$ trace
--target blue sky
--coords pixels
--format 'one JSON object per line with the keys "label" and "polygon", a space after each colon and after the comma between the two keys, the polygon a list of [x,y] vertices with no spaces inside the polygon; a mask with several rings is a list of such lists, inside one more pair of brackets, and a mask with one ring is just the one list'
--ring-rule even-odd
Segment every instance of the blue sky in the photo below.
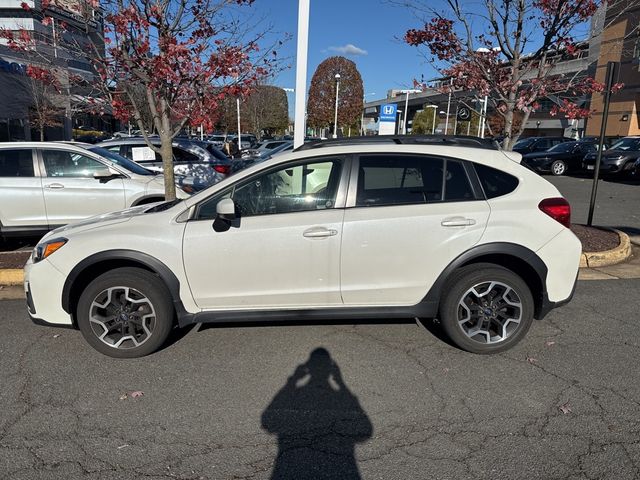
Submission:
{"label": "blue sky", "polygon": [[[365,94],[376,93],[366,97],[368,101],[385,97],[387,90],[395,88],[412,88],[412,80],[423,74],[426,79],[437,75],[415,47],[410,47],[399,40],[407,29],[421,25],[419,21],[409,10],[390,5],[382,0],[311,0],[311,9],[309,31],[308,71],[307,76],[309,82],[317,66],[326,58],[336,55],[342,55],[355,62],[363,80]],[[292,68],[280,73],[273,83],[279,86],[291,88],[295,87],[295,64],[298,0],[257,0],[253,8],[266,15],[276,31],[292,33],[292,39],[283,46],[280,52],[281,57],[289,57]],[[363,52],[350,48],[345,54],[340,50],[349,44]],[[294,99],[291,93],[288,100],[292,111]]]}

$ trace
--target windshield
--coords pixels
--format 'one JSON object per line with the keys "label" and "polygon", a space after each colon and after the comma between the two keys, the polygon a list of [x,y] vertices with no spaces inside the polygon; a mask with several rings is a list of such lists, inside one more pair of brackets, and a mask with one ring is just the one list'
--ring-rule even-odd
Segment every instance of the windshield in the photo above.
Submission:
{"label": "windshield", "polygon": [[565,142],[556,145],[549,149],[548,152],[552,152],[561,153],[571,152],[575,146],[576,146],[577,142]]}
{"label": "windshield", "polygon": [[615,143],[611,146],[611,150],[635,151],[640,150],[640,138],[625,138]]}
{"label": "windshield", "polygon": [[108,159],[118,165],[135,174],[148,176],[155,175],[155,173],[124,157],[116,153],[101,147],[93,146],[86,149],[100,156]]}
{"label": "windshield", "polygon": [[523,139],[518,141],[514,146],[514,148],[525,148],[529,146],[535,139],[533,138],[526,138],[528,139]]}

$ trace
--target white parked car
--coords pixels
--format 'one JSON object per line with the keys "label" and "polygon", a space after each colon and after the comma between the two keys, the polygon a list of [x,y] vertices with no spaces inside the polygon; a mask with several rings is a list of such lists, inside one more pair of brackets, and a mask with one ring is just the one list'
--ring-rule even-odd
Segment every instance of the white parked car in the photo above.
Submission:
{"label": "white parked car", "polygon": [[569,229],[570,207],[553,185],[519,164],[520,155],[484,147],[468,139],[396,138],[392,144],[385,137],[315,143],[255,165],[187,199],[113,213],[50,232],[39,242],[25,268],[25,287],[30,315],[36,323],[79,328],[88,342],[102,353],[116,357],[137,357],[158,350],[174,325],[185,326],[198,322],[380,318],[438,317],[448,335],[460,348],[477,353],[494,353],[510,348],[523,338],[535,318],[543,318],[551,309],[570,301],[576,283],[581,245]]}
{"label": "white parked car", "polygon": [[[78,145],[50,142],[12,142],[0,144],[0,236],[21,235],[43,232],[100,214],[124,209],[132,206],[164,201],[164,185],[163,178],[123,158],[121,164],[92,151],[95,147],[84,148]],[[182,199],[189,196],[180,190],[178,194]]]}

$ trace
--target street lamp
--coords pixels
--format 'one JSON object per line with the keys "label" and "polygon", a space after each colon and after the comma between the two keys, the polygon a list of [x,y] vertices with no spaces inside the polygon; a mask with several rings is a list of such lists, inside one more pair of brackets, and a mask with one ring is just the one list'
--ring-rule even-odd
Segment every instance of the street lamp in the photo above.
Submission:
{"label": "street lamp", "polygon": [[334,126],[333,139],[337,138],[337,119],[338,111],[339,91],[340,75],[338,72],[336,75],[335,73],[336,85],[336,91],[334,119]]}
{"label": "street lamp", "polygon": [[438,110],[438,105],[432,105],[434,104],[430,105],[426,105],[425,108],[432,108],[433,110],[433,116],[432,131],[432,135],[436,134],[435,133],[436,114],[437,108]]}

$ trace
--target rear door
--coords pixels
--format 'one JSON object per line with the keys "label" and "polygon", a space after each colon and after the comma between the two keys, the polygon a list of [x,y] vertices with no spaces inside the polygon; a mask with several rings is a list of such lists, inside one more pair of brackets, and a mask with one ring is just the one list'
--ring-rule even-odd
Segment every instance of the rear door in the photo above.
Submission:
{"label": "rear door", "polygon": [[41,179],[37,163],[34,161],[33,148],[12,148],[8,149],[0,149],[0,222],[4,229],[10,228],[25,227],[47,229],[47,220]]}
{"label": "rear door", "polygon": [[83,155],[74,151],[59,149],[40,149],[41,165],[43,172],[43,188],[49,226],[62,225],[83,219],[95,215],[125,209],[125,198],[124,187],[122,178],[115,178],[108,181],[101,181],[93,177],[95,172],[108,168],[106,165],[91,157]]}
{"label": "rear door", "polygon": [[472,172],[463,161],[430,156],[389,153],[391,154],[361,155],[352,171],[344,221],[341,258],[341,290],[344,304],[352,306],[379,305],[414,305],[423,298],[444,268],[459,255],[475,245],[480,239],[486,226],[490,210],[471,174]]}

